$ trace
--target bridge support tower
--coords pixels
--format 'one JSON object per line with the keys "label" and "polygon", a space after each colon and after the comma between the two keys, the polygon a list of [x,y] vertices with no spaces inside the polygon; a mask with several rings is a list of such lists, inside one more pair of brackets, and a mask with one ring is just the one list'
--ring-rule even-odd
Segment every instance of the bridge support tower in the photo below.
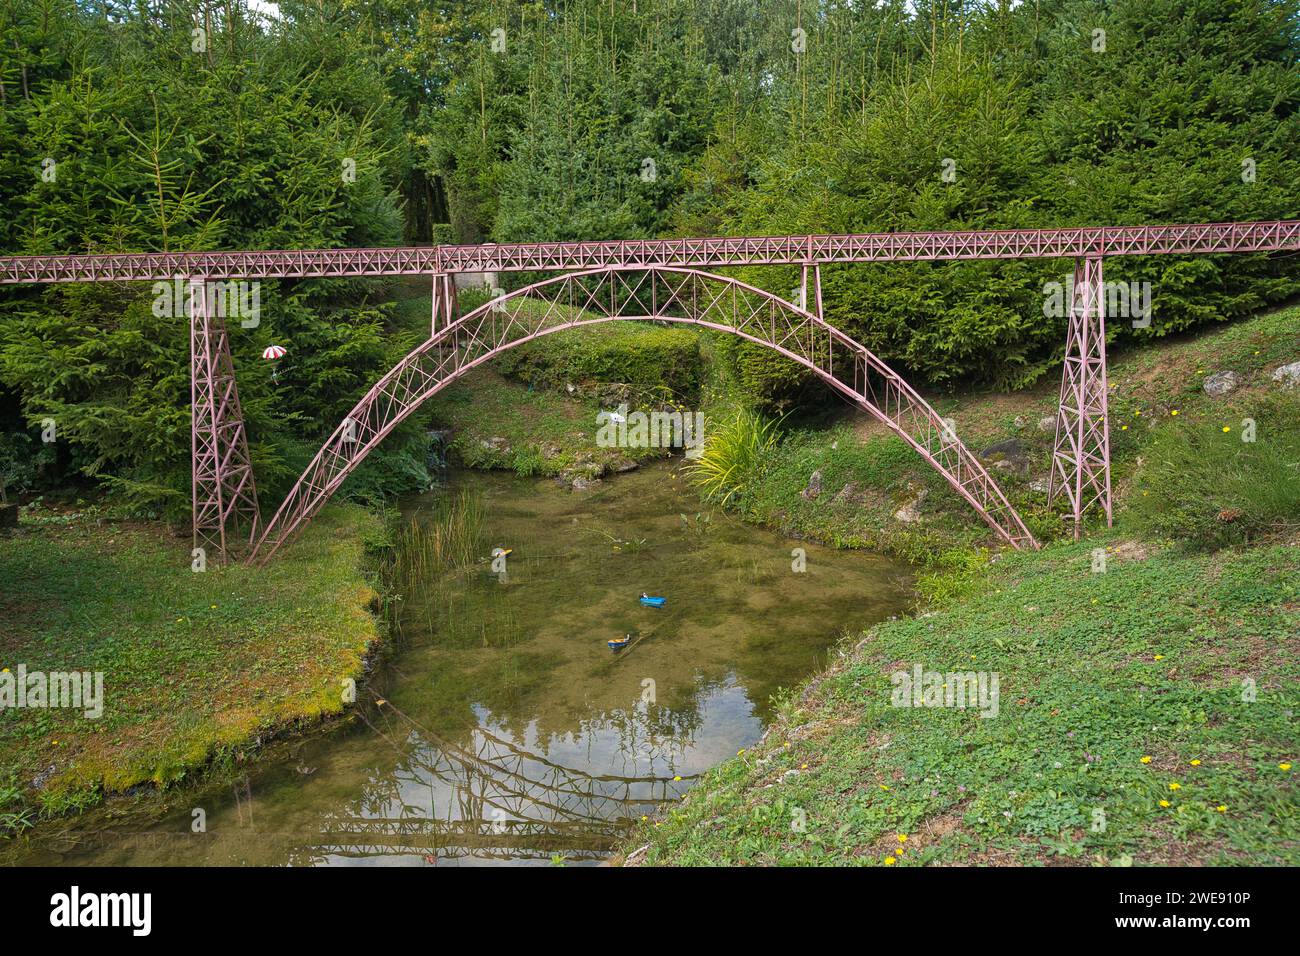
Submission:
{"label": "bridge support tower", "polygon": [[187,300],[190,322],[191,362],[193,546],[225,563],[235,527],[243,522],[250,525],[248,540],[251,544],[260,530],[260,514],[226,328],[222,316],[213,314],[206,280],[192,277],[187,284]]}
{"label": "bridge support tower", "polygon": [[1089,256],[1076,259],[1069,312],[1069,321],[1048,494],[1051,503],[1064,494],[1070,507],[1075,539],[1079,539],[1085,514],[1095,506],[1104,511],[1108,527],[1112,522],[1107,369],[1106,365],[1103,269],[1101,256]]}

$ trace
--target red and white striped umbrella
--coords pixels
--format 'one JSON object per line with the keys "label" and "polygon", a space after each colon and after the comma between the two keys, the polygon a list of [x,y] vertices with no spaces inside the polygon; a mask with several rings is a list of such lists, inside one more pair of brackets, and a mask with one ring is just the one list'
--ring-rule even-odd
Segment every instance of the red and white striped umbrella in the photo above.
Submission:
{"label": "red and white striped umbrella", "polygon": [[276,345],[266,347],[262,354],[263,358],[269,360],[277,360],[282,358],[287,354],[287,350],[283,347]]}

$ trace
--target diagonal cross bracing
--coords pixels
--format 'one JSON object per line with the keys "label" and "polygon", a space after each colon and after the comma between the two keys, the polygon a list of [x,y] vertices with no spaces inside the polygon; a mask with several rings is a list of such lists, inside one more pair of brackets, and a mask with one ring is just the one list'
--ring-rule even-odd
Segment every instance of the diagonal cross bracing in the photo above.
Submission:
{"label": "diagonal cross bracing", "polygon": [[[823,380],[876,416],[922,455],[1004,540],[1018,548],[1038,544],[984,467],[935,412],[908,384],[865,348],[806,310],[736,280],[683,268],[593,270],[545,280],[495,299],[452,323],[409,354],[366,394],[320,449],[264,531],[254,551],[255,560],[266,561],[311,518],[377,444],[425,400],[470,369],[519,344],[575,326],[617,320],[652,319],[690,323],[728,332],[770,347],[817,373]],[[647,290],[654,309],[645,312]]]}

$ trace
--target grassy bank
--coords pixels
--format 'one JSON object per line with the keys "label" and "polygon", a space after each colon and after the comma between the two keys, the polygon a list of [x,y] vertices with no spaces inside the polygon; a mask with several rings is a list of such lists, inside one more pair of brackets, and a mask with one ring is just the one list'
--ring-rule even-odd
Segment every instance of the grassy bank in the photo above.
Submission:
{"label": "grassy bank", "polygon": [[[1112,555],[1105,573],[1092,572],[1092,548],[1120,543],[1104,539],[1009,555],[962,576],[939,608],[915,618],[883,623],[843,650],[841,661],[788,701],[762,744],[717,767],[682,805],[646,822],[636,843],[647,843],[650,864],[1145,864],[1300,863],[1300,805],[1296,788],[1294,713],[1300,702],[1300,547],[1280,546],[1206,556],[1124,547]],[[891,674],[918,666],[938,672],[997,672],[1001,699],[996,717],[984,718],[977,709],[893,707]]]}
{"label": "grassy bank", "polygon": [[[911,619],[885,622],[843,646],[837,663],[786,700],[762,744],[717,767],[681,804],[648,821],[628,851],[647,864],[1174,864],[1300,864],[1300,795],[1295,784],[1295,713],[1300,697],[1300,397],[1272,382],[1272,370],[1296,359],[1300,310],[1290,309],[1115,359],[1110,370],[1117,523],[1110,532],[1097,522],[1082,543],[1064,540],[1062,523],[1033,484],[1045,474],[1052,435],[1036,423],[1054,410],[1052,392],[936,400],[972,448],[1018,437],[1018,467],[993,472],[1048,545],[1041,552],[991,552],[968,510],[897,442],[871,423],[850,418],[790,432],[736,500],[751,518],[843,544],[883,547],[922,558],[931,571],[920,579],[924,611]],[[924,673],[998,675],[996,715],[989,706],[899,706],[893,692],[918,665]],[[1206,375],[1235,371],[1238,387],[1220,398],[1204,393]],[[900,502],[918,499],[919,520],[901,522],[894,513]],[[821,470],[823,494],[801,495],[813,470]]]}
{"label": "grassy bank", "polygon": [[[997,546],[996,539],[933,469],[875,419],[846,405],[839,412],[810,423],[791,417],[782,439],[732,504],[749,519],[797,535],[842,546],[887,551],[927,564],[946,557],[959,561],[969,548]],[[1275,407],[1278,390],[1270,375],[1279,365],[1300,359],[1300,308],[1290,308],[1238,322],[1201,336],[1169,340],[1147,348],[1114,356],[1110,364],[1113,482],[1119,502],[1124,503],[1158,437],[1171,426],[1206,428],[1237,443],[1244,419],[1290,414]],[[1005,442],[1016,443],[1010,454],[999,451],[984,457],[986,466],[1040,540],[1059,538],[1073,526],[1063,520],[1063,503],[1049,509],[1044,491],[1055,430],[1039,426],[1056,413],[1057,384],[1050,383],[1026,392],[925,396],[943,417],[953,420],[958,435],[977,455]],[[1238,374],[1239,387],[1225,398],[1213,398],[1201,390],[1205,377],[1224,370]],[[708,392],[712,419],[726,414],[736,395],[725,379]],[[802,495],[814,473],[819,473],[822,490],[817,496]],[[896,516],[905,508],[910,521]]]}
{"label": "grassy bank", "polygon": [[383,520],[358,506],[336,505],[325,509],[281,559],[260,570],[237,565],[194,573],[189,566],[188,545],[154,525],[117,521],[93,510],[69,513],[30,508],[16,533],[0,545],[0,668],[25,664],[27,671],[103,671],[104,713],[96,720],[70,709],[7,709],[0,713],[0,812],[12,823],[89,806],[108,794],[140,784],[170,785],[216,761],[238,759],[265,738],[295,724],[342,711],[344,679],[361,677],[366,656],[379,637],[367,550],[382,546]]}

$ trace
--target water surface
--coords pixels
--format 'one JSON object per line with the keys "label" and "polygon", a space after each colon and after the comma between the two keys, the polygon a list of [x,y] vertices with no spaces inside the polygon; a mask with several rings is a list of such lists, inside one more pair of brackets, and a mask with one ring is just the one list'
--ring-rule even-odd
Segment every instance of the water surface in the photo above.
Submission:
{"label": "water surface", "polygon": [[[402,602],[403,647],[365,689],[360,725],[297,744],[257,765],[242,779],[175,796],[143,822],[138,812],[105,829],[79,823],[35,834],[26,863],[350,865],[569,864],[598,861],[658,803],[679,798],[702,772],[758,740],[772,713],[772,695],[818,670],[834,640],[904,608],[909,601],[907,568],[885,558],[786,539],[701,505],[672,462],[664,461],[576,493],[547,480],[478,473],[457,475],[452,482],[482,495],[487,543],[482,563],[438,578]],[[512,549],[503,574],[494,572],[485,552],[492,546]],[[404,520],[423,521],[433,498],[409,501]],[[641,592],[668,597],[661,611],[639,605]],[[605,641],[629,633],[635,643],[612,653]],[[806,553],[806,571],[794,571],[796,547]],[[195,808],[202,808],[205,832],[194,833]]]}

